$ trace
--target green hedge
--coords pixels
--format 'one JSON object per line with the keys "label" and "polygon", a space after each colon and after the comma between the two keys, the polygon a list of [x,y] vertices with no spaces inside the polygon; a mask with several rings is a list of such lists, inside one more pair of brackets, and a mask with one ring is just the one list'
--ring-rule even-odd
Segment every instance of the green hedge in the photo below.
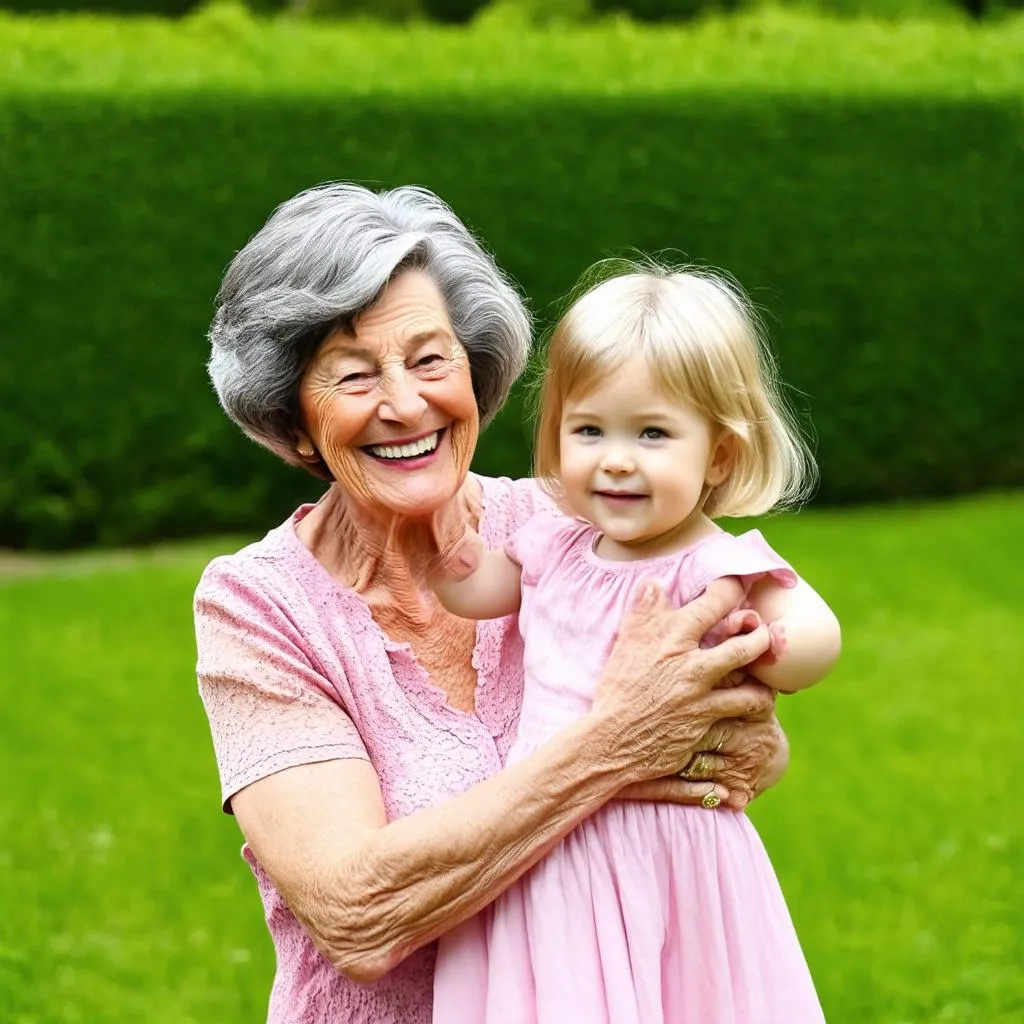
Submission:
{"label": "green hedge", "polygon": [[45,14],[79,12],[104,12],[125,15],[156,15],[179,16],[198,6],[201,0],[0,0],[0,10],[6,10],[20,13]]}
{"label": "green hedge", "polygon": [[[225,264],[277,203],[314,182],[343,177],[381,185],[418,181],[437,190],[480,232],[544,315],[586,265],[609,252],[672,247],[734,272],[769,313],[785,376],[800,392],[818,433],[823,502],[874,501],[1024,485],[1024,413],[1016,393],[1024,377],[1021,183],[1024,179],[1024,24],[995,31],[921,25],[881,31],[775,16],[655,33],[618,26],[576,34],[520,36],[513,57],[502,57],[504,41],[474,32],[236,25],[220,33],[148,23],[71,22],[63,29],[84,44],[71,64],[57,29],[0,21],[13,60],[0,66],[0,513],[0,546],[116,544],[184,534],[264,528],[319,485],[245,441],[221,415],[202,371],[212,299]],[[528,468],[527,432],[516,400],[480,444],[479,470],[520,473]]]}

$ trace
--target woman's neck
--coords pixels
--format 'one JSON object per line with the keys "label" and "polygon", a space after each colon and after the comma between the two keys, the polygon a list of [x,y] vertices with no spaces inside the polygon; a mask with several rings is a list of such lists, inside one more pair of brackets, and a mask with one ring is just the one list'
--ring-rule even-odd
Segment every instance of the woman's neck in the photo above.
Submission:
{"label": "woman's neck", "polygon": [[296,527],[299,539],[338,581],[359,593],[372,608],[387,608],[404,613],[411,622],[430,620],[440,607],[427,583],[427,571],[441,548],[461,537],[466,526],[477,527],[481,504],[481,487],[473,477],[468,477],[459,491],[447,506],[430,515],[418,516],[401,515],[388,510],[360,505],[336,484]]}

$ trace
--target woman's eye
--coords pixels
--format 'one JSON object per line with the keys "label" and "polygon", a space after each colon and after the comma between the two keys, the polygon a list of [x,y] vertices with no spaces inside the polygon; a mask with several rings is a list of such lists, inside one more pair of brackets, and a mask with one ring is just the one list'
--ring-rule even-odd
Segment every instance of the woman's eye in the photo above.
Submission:
{"label": "woman's eye", "polygon": [[351,384],[363,382],[369,379],[370,375],[368,372],[363,371],[359,371],[343,375],[341,378],[341,384]]}
{"label": "woman's eye", "polygon": [[434,366],[443,361],[443,357],[437,353],[433,353],[424,356],[417,360],[416,366],[421,367],[429,367]]}
{"label": "woman's eye", "polygon": [[665,431],[659,428],[651,427],[647,427],[642,430],[640,435],[642,439],[649,440],[658,440],[667,437],[667,435]]}

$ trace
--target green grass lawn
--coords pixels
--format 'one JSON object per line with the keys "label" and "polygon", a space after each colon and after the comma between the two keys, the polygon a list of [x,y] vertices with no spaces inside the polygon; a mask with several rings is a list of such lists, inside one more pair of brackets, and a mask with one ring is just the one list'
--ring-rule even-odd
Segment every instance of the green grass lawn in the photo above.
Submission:
{"label": "green grass lawn", "polygon": [[[830,599],[846,626],[842,665],[827,683],[780,705],[794,751],[790,774],[753,812],[780,873],[830,1021],[887,1024],[930,1022],[1014,1023],[1024,1019],[1024,829],[1017,785],[1024,772],[1024,688],[1018,679],[1024,630],[1024,493],[922,507],[806,514],[765,523],[767,537]],[[4,1024],[187,1024],[249,1024],[262,1019],[273,967],[254,883],[237,855],[240,839],[233,820],[221,814],[210,742],[194,683],[190,596],[203,563],[227,545],[214,542],[138,555],[67,556],[7,567],[0,584],[3,713],[0,720],[0,1016]]]}

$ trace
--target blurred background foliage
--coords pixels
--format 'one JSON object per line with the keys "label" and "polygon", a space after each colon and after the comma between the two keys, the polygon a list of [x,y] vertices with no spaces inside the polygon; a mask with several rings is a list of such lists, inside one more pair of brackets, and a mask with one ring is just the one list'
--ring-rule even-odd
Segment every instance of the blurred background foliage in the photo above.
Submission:
{"label": "blurred background foliage", "polygon": [[[823,478],[818,502],[834,505],[954,494],[1024,485],[1024,407],[1016,394],[1024,375],[1021,181],[1024,176],[1024,15],[973,21],[951,3],[940,17],[922,17],[922,0],[866,15],[847,20],[773,7],[645,27],[621,12],[599,16],[579,0],[498,0],[460,28],[437,25],[425,15],[462,20],[471,4],[391,0],[374,8],[411,21],[401,28],[379,22],[352,1],[334,11],[360,15],[355,23],[315,20],[316,0],[263,18],[236,2],[206,5],[179,19],[0,15],[0,457],[0,547],[48,548],[137,543],[202,533],[259,530],[320,489],[318,483],[249,444],[221,415],[204,374],[205,334],[223,267],[276,204],[315,182],[345,177],[381,187],[416,181],[435,189],[479,232],[532,301],[541,331],[581,270],[603,255],[667,250],[734,272],[762,308],[801,413],[816,433]],[[481,442],[476,469],[517,475],[529,469],[529,427],[520,391]],[[691,6],[665,3],[659,12],[681,15]],[[632,13],[659,14],[648,1]]]}
{"label": "blurred background foliage", "polygon": [[[460,25],[496,9],[511,12],[540,24],[556,21],[586,22],[607,13],[620,14],[642,22],[684,21],[707,15],[765,6],[765,0],[0,0],[0,10],[28,13],[102,12],[123,15],[160,15],[175,17],[208,6],[239,5],[259,14],[284,13],[291,15],[335,18],[366,17],[387,21],[405,21],[418,18]],[[898,19],[962,12],[975,19],[1024,7],[1024,0],[770,0],[771,5],[846,17],[869,16]]]}

